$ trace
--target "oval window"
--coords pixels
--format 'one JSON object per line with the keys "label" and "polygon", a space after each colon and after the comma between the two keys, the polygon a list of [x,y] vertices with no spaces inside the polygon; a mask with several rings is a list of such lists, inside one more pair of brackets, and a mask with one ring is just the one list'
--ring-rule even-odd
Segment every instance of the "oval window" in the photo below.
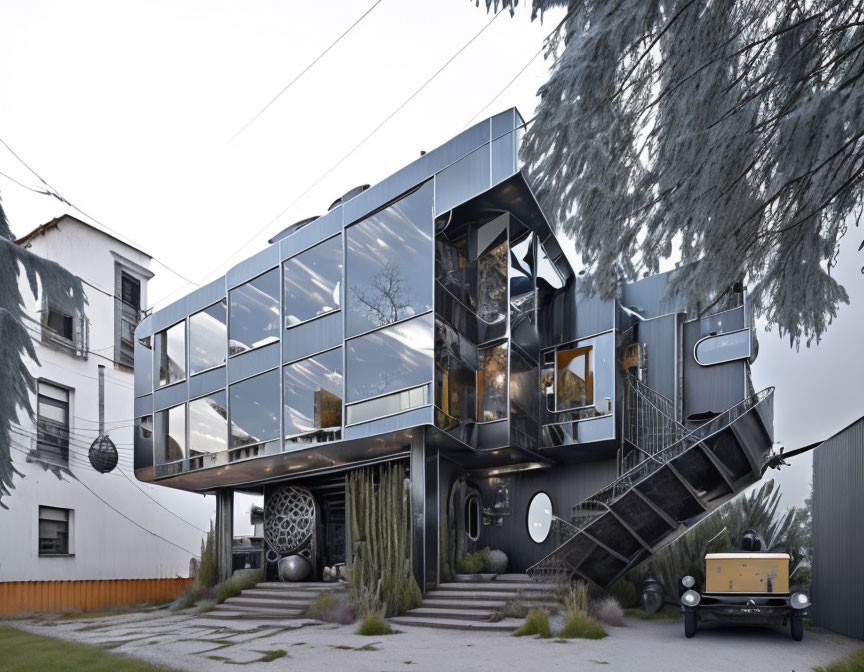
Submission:
{"label": "oval window", "polygon": [[470,494],[465,501],[465,531],[470,540],[475,541],[479,540],[480,518],[479,496],[475,494]]}
{"label": "oval window", "polygon": [[536,543],[543,543],[547,538],[551,529],[553,517],[551,500],[546,492],[538,492],[532,499],[528,507],[527,520],[528,531],[531,538]]}
{"label": "oval window", "polygon": [[705,337],[699,340],[694,347],[694,357],[701,366],[708,366],[751,357],[751,346],[752,336],[749,327],[741,330]]}

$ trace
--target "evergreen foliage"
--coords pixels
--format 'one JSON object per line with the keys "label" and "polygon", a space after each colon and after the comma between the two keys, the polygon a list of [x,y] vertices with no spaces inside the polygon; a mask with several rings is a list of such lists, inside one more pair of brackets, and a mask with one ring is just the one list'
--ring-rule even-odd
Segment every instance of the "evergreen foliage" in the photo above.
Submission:
{"label": "evergreen foliage", "polygon": [[410,504],[403,462],[388,464],[354,470],[349,475],[347,485],[350,504],[352,540],[354,545],[351,572],[352,597],[358,615],[363,616],[374,609],[369,603],[380,603],[387,616],[401,614],[420,605],[422,596],[411,569]]}
{"label": "evergreen foliage", "polygon": [[196,583],[205,587],[214,587],[218,582],[218,565],[215,540],[215,531],[211,520],[209,530],[207,534],[206,539],[202,539],[201,546],[200,560],[195,577]]}
{"label": "evergreen foliage", "polygon": [[[623,0],[611,4],[602,0],[533,0],[532,19],[555,7],[568,11],[546,42],[546,57],[552,63],[550,78],[539,90],[541,99],[520,151],[542,206],[558,228],[575,239],[586,271],[583,290],[611,298],[619,280],[634,280],[642,271],[657,272],[661,261],[673,255],[684,264],[674,287],[694,309],[716,299],[735,281],[747,280],[756,310],[795,344],[819,339],[849,295],[830,273],[848,224],[859,223],[864,192],[864,25],[860,0],[739,0],[727,3],[707,0]],[[486,0],[487,9],[501,5],[513,11],[519,0]]]}
{"label": "evergreen foliage", "polygon": [[13,465],[11,450],[13,446],[12,424],[19,422],[19,411],[23,410],[32,421],[34,414],[29,395],[36,393],[35,382],[25,363],[25,357],[39,364],[26,322],[31,319],[24,311],[24,301],[19,288],[19,276],[23,272],[34,298],[42,295],[46,303],[68,315],[83,315],[86,298],[81,280],[54,262],[41,258],[16,244],[4,211],[0,202],[0,382],[0,495],[0,508],[8,508],[1,500],[14,489],[13,476],[24,477]]}
{"label": "evergreen foliage", "polygon": [[641,577],[652,576],[662,582],[667,601],[677,603],[683,588],[680,582],[683,577],[689,575],[695,577],[697,589],[705,584],[705,554],[715,552],[731,552],[736,550],[745,532],[752,529],[759,533],[765,542],[765,550],[790,553],[790,573],[801,560],[808,538],[802,523],[803,511],[794,507],[778,513],[781,492],[770,479],[757,489],[741,494],[712,514],[628,575],[637,584],[641,584]]}

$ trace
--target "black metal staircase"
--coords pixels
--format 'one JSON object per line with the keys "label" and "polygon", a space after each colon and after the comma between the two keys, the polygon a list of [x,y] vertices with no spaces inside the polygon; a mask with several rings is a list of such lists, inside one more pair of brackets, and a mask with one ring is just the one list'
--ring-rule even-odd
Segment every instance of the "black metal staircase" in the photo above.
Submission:
{"label": "black metal staircase", "polygon": [[650,436],[649,446],[637,446],[644,459],[596,494],[573,507],[569,537],[555,550],[527,571],[532,577],[561,572],[592,581],[602,586],[612,583],[632,568],[669,543],[709,513],[761,478],[766,457],[773,443],[772,410],[774,387],[751,396],[689,432],[654,403],[660,413],[650,421],[648,435],[644,429],[625,429],[625,438],[633,444]]}

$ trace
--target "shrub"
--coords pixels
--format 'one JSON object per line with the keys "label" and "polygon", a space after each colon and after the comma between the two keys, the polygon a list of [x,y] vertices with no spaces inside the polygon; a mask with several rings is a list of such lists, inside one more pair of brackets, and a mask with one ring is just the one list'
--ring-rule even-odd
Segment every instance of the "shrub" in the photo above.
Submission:
{"label": "shrub", "polygon": [[200,600],[204,598],[204,592],[202,587],[197,582],[193,582],[177,599],[172,608],[180,610],[191,608]]}
{"label": "shrub", "polygon": [[457,558],[456,565],[457,572],[463,574],[476,574],[482,572],[484,568],[483,551],[478,551]]}
{"label": "shrub", "polygon": [[551,632],[548,615],[544,612],[537,609],[531,609],[528,614],[522,626],[512,635],[517,636],[527,636],[538,635],[542,638],[551,638]]}
{"label": "shrub", "polygon": [[219,584],[215,588],[215,601],[220,604],[229,598],[238,596],[242,591],[253,587],[263,580],[263,570],[252,570],[236,574],[229,579]]}
{"label": "shrub", "polygon": [[813,668],[815,672],[860,672],[864,671],[864,649],[858,649],[850,654],[847,658],[833,663],[825,667],[819,667]]}
{"label": "shrub", "polygon": [[486,547],[481,552],[485,571],[490,573],[501,574],[506,571],[508,563],[508,557],[503,551]]}
{"label": "shrub", "polygon": [[215,532],[211,521],[210,528],[207,534],[206,541],[202,540],[201,547],[201,558],[195,576],[195,582],[201,586],[206,587],[212,587],[216,585],[218,581],[218,565],[215,540]]}
{"label": "shrub", "polygon": [[602,639],[608,635],[600,623],[586,614],[582,613],[568,613],[564,626],[559,636],[565,639],[577,638],[590,639]]}
{"label": "shrub", "polygon": [[395,634],[390,625],[384,618],[382,611],[370,611],[364,616],[355,634],[366,636],[378,636]]}
{"label": "shrub", "polygon": [[622,608],[634,608],[640,606],[640,598],[636,587],[630,580],[622,579],[607,587],[606,593],[610,596],[615,597]]}
{"label": "shrub", "polygon": [[348,598],[344,593],[333,591],[322,591],[309,606],[306,612],[305,617],[331,623],[346,624],[353,623],[355,619],[355,612]]}
{"label": "shrub", "polygon": [[588,611],[589,596],[588,587],[586,583],[582,581],[578,581],[570,585],[569,589],[564,598],[564,605],[568,615],[575,614],[582,614],[587,615]]}
{"label": "shrub", "polygon": [[598,620],[609,625],[620,627],[624,625],[624,612],[622,608],[615,597],[609,596],[594,603],[593,608],[593,612]]}
{"label": "shrub", "polygon": [[214,600],[204,600],[198,604],[198,607],[196,611],[197,614],[203,614],[211,611],[218,605]]}

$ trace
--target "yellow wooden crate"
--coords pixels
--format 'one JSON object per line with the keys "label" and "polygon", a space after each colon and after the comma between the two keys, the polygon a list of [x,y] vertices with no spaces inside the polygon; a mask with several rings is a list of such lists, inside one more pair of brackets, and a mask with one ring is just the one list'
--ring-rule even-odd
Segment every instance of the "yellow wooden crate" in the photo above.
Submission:
{"label": "yellow wooden crate", "polygon": [[718,553],[706,555],[706,593],[789,593],[789,555],[784,553]]}

